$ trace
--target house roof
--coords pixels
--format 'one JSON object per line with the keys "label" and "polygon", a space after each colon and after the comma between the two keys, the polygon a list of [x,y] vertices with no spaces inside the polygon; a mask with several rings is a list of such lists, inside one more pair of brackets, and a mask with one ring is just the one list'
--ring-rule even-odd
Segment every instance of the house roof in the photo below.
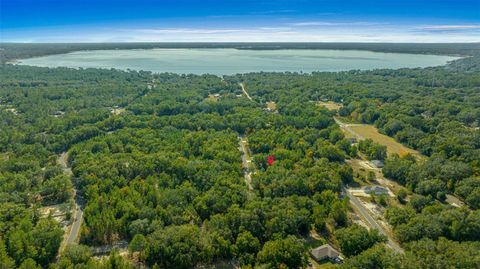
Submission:
{"label": "house roof", "polygon": [[325,244],[323,245],[311,250],[311,253],[314,258],[318,260],[321,260],[327,258],[335,258],[339,256],[341,254],[336,250],[329,244]]}
{"label": "house roof", "polygon": [[378,193],[383,192],[381,193],[385,192],[385,193],[389,191],[385,188],[377,185],[373,186],[368,186],[363,189],[367,192],[374,192]]}
{"label": "house roof", "polygon": [[383,166],[384,165],[383,161],[379,160],[372,160],[371,163],[372,163],[376,166]]}

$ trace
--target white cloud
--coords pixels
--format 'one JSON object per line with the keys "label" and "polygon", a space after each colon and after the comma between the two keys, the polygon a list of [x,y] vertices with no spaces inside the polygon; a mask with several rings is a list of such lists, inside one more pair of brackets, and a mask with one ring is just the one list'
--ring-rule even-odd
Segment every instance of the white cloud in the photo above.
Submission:
{"label": "white cloud", "polygon": [[229,33],[242,32],[246,30],[240,29],[206,29],[184,28],[173,28],[157,29],[153,28],[151,29],[141,29],[125,30],[128,31],[132,31],[141,33],[156,34],[206,34],[204,35],[213,34],[222,34]]}
{"label": "white cloud", "polygon": [[360,21],[356,22],[338,22],[318,21],[306,21],[302,22],[298,22],[288,24],[294,26],[301,26],[299,27],[306,26],[369,26],[384,25],[388,25],[388,23],[380,22],[364,22]]}
{"label": "white cloud", "polygon": [[418,32],[401,31],[393,29],[388,31],[382,30],[375,30],[369,29],[364,31],[360,30],[351,30],[339,31],[335,29],[311,29],[305,30],[299,29],[267,28],[237,29],[153,29],[145,31],[145,29],[140,31],[132,30],[129,32],[122,31],[122,36],[129,36],[130,38],[123,41],[142,42],[226,42],[234,42],[480,42],[480,35],[467,35],[459,33],[451,33],[447,34],[437,33],[433,33],[429,34]]}
{"label": "white cloud", "polygon": [[450,31],[467,30],[471,30],[480,29],[480,25],[432,25],[428,26],[420,26],[416,28],[420,30],[433,31]]}
{"label": "white cloud", "polygon": [[[320,22],[297,22],[296,25],[277,24],[254,27],[232,27],[228,28],[214,27],[191,28],[187,27],[175,28],[150,27],[138,28],[122,28],[70,29],[66,31],[62,29],[39,29],[27,32],[21,31],[8,33],[9,38],[0,41],[17,42],[419,42],[480,42],[480,33],[476,30],[478,25],[445,25],[423,26],[403,26],[384,24],[384,25],[368,23],[361,27],[362,22],[355,22],[360,27],[351,27],[345,23],[335,23],[327,22],[326,26],[334,24],[340,27],[323,27]],[[463,29],[463,31],[448,31],[444,29]],[[428,27],[439,30],[419,30]],[[304,27],[309,23],[310,27]]]}
{"label": "white cloud", "polygon": [[121,30],[127,33],[137,33],[138,36],[147,35],[170,36],[172,35],[181,36],[187,35],[192,37],[205,36],[215,36],[238,35],[240,34],[245,35],[262,35],[288,33],[295,33],[288,27],[259,27],[257,28],[243,28],[245,29],[237,28],[228,29],[204,28],[159,28],[127,29]]}

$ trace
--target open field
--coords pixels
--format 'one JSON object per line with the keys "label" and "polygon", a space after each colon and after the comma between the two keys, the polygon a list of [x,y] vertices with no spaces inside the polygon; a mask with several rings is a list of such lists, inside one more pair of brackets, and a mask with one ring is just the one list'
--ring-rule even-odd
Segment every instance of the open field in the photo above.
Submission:
{"label": "open field", "polygon": [[401,156],[407,155],[409,153],[416,157],[418,160],[425,157],[419,152],[415,150],[409,148],[396,141],[391,137],[380,133],[374,126],[365,124],[348,124],[347,127],[357,134],[365,139],[372,139],[373,141],[386,146],[388,154],[392,154],[395,153]]}

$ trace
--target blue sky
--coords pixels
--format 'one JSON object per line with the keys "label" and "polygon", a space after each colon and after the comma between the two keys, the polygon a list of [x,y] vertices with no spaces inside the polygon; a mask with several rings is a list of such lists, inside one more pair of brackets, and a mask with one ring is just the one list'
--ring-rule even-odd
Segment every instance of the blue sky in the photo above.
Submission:
{"label": "blue sky", "polygon": [[336,0],[206,0],[201,1],[183,0],[62,0],[0,0],[0,42],[138,42],[207,41],[246,42],[250,41],[333,42],[480,42],[480,0],[350,0],[346,1]]}

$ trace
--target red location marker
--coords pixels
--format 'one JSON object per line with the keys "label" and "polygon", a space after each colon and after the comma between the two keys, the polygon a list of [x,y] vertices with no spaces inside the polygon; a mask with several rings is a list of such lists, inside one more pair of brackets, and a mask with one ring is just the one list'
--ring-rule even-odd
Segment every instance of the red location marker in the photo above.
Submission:
{"label": "red location marker", "polygon": [[267,159],[268,165],[271,165],[269,166],[273,165],[273,164],[275,160],[274,156],[273,155],[269,155]]}

